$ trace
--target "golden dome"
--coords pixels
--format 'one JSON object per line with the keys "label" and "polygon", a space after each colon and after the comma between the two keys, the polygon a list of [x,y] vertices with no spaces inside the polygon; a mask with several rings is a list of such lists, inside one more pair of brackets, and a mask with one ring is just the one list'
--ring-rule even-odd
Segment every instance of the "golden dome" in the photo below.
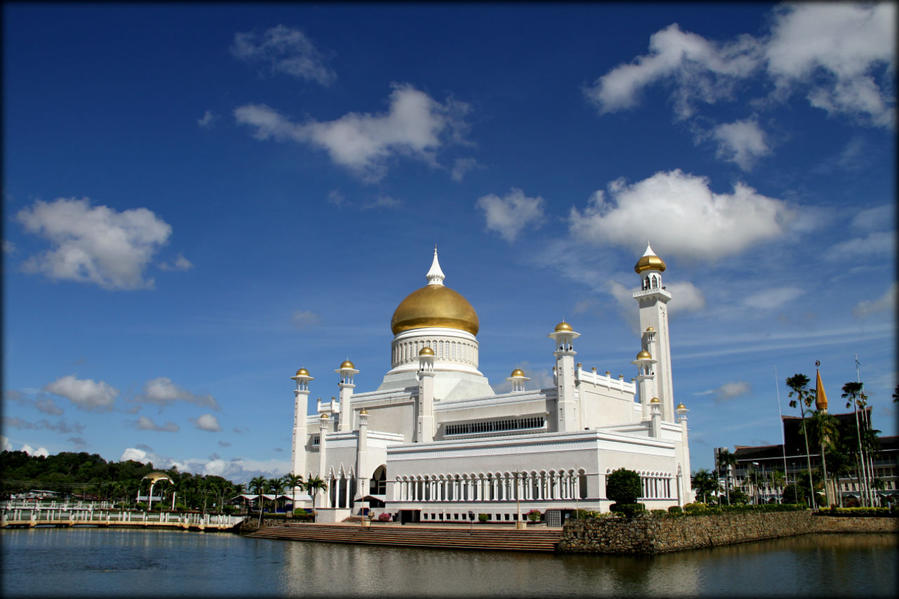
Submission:
{"label": "golden dome", "polygon": [[511,373],[510,377],[525,377],[525,373],[522,369],[516,368]]}
{"label": "golden dome", "polygon": [[309,374],[308,370],[304,368],[301,368],[296,371],[296,375],[294,376],[309,376]]}
{"label": "golden dome", "polygon": [[648,326],[646,330],[646,332],[654,332],[655,330],[652,326]]}
{"label": "golden dome", "polygon": [[554,332],[567,332],[574,331],[570,324],[563,320],[555,326]]}
{"label": "golden dome", "polygon": [[647,248],[643,256],[639,259],[634,268],[635,272],[639,274],[646,270],[657,270],[663,272],[666,268],[664,261],[654,253],[651,247],[647,244]]}
{"label": "golden dome", "polygon": [[658,397],[653,397],[650,402],[652,404],[656,404],[661,403]]}
{"label": "golden dome", "polygon": [[679,403],[676,408],[676,409],[678,412],[682,411],[686,411],[686,408],[684,404],[683,403]]}
{"label": "golden dome", "polygon": [[443,285],[430,284],[413,292],[404,299],[395,310],[391,322],[391,328],[394,335],[404,331],[429,327],[460,329],[477,336],[479,328],[479,321],[475,310],[461,294]]}
{"label": "golden dome", "polygon": [[353,363],[349,360],[345,360],[340,366],[339,369],[343,370],[344,369],[355,369],[355,367]]}
{"label": "golden dome", "polygon": [[320,418],[324,420],[329,419],[329,417],[328,413],[325,412],[320,414]]}
{"label": "golden dome", "polygon": [[359,415],[367,415],[368,413],[366,409],[364,408],[362,408],[359,413]]}
{"label": "golden dome", "polygon": [[648,351],[644,350],[641,350],[636,356],[635,360],[650,360],[652,359],[651,355]]}
{"label": "golden dome", "polygon": [[420,356],[434,356],[435,352],[429,347],[425,347],[420,350],[419,355]]}

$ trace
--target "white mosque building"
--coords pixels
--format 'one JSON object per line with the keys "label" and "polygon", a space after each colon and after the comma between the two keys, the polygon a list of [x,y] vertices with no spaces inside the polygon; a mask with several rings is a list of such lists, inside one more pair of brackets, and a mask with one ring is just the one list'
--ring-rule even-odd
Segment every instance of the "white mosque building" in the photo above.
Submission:
{"label": "white mosque building", "polygon": [[638,306],[641,332],[635,361],[636,377],[630,381],[585,369],[576,360],[575,342],[580,336],[568,322],[559,322],[549,334],[553,341],[553,388],[525,390],[526,376],[519,368],[510,373],[512,392],[497,394],[478,368],[478,316],[464,296],[445,286],[436,248],[425,286],[409,294],[397,307],[392,318],[391,366],[377,390],[355,393],[355,365],[347,359],[337,369],[339,394],[329,402],[319,401],[314,415],[306,413],[312,375],[303,367],[291,378],[296,382],[291,471],[308,479],[319,476],[327,485],[327,491],[317,494],[316,508],[318,521],[339,521],[368,507],[375,514],[387,512],[404,521],[439,522],[468,520],[485,513],[492,522],[517,521],[534,509],[545,512],[550,522],[577,508],[608,512],[611,502],[605,495],[605,476],[622,466],[640,473],[643,485],[642,503],[652,510],[692,501],[686,407],[674,404],[667,307],[672,296],[661,283],[666,264],[648,247],[635,266],[641,286],[632,293]]}

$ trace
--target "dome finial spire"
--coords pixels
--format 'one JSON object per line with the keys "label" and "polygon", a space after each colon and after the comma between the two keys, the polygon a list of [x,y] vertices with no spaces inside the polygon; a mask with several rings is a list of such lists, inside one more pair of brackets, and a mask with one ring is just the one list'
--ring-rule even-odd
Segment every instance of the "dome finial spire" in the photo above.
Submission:
{"label": "dome finial spire", "polygon": [[427,280],[429,285],[436,285],[443,286],[443,283],[445,276],[439,264],[438,257],[437,244],[435,243],[432,265],[426,275]]}

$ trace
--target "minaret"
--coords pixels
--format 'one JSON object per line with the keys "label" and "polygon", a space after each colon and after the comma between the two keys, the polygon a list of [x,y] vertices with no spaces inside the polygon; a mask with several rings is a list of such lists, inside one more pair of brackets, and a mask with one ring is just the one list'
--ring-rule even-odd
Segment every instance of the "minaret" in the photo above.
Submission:
{"label": "minaret", "polygon": [[656,361],[646,349],[642,349],[636,356],[632,363],[638,365],[638,376],[636,377],[638,386],[640,402],[642,407],[642,420],[648,420],[650,417],[650,411],[649,400],[657,394],[655,379],[655,374],[653,365]]}
{"label": "minaret", "polygon": [[573,340],[581,335],[572,329],[571,325],[563,320],[555,328],[548,336],[554,340],[555,350],[553,355],[556,359],[554,368],[557,392],[557,427],[559,432],[567,432],[579,430],[578,411],[575,396],[575,386],[574,357],[576,353],[573,348]]}
{"label": "minaret", "polygon": [[340,412],[338,427],[339,432],[347,432],[352,430],[352,414],[351,403],[354,386],[354,375],[359,372],[350,360],[345,360],[335,372],[339,374],[339,380],[338,384],[339,390]]}
{"label": "minaret", "polygon": [[291,379],[295,381],[296,385],[294,392],[295,398],[291,464],[291,470],[294,475],[305,476],[306,472],[306,452],[305,447],[307,440],[306,422],[308,406],[309,389],[308,382],[314,379],[305,368],[299,368]]}
{"label": "minaret", "polygon": [[[326,437],[329,428],[329,416],[327,411],[320,414],[319,441],[319,459],[317,476],[326,481],[327,450]],[[330,507],[330,488],[325,494],[325,507]]]}
{"label": "minaret", "polygon": [[[434,366],[435,352],[429,347],[423,347],[419,353],[419,368],[418,373],[419,385],[417,403],[417,425],[415,441],[421,443],[433,442],[434,432]],[[436,247],[435,249],[435,265],[436,263]]]}
{"label": "minaret", "polygon": [[691,471],[687,419],[687,414],[688,410],[683,403],[679,403],[676,408],[677,420],[681,428],[681,432],[682,438],[679,450],[680,455],[678,462],[679,487],[683,492],[678,496],[681,500],[681,505],[692,502],[692,488],[690,474]]}
{"label": "minaret", "polygon": [[[369,482],[367,452],[367,434],[368,430],[367,421],[367,411],[363,407],[358,414],[358,436],[357,451],[356,472],[357,482],[356,486],[357,492],[356,502],[362,502],[365,497],[369,495]],[[368,503],[362,503],[362,507],[368,507]]]}
{"label": "minaret", "polygon": [[653,397],[650,402],[650,437],[657,438],[660,436],[661,424],[661,402],[657,397]]}
{"label": "minaret", "polygon": [[524,370],[517,368],[512,371],[510,375],[506,380],[512,384],[512,392],[521,392],[525,391],[525,383],[531,379],[525,376]]}
{"label": "minaret", "polygon": [[656,360],[655,371],[656,393],[661,402],[662,420],[673,423],[675,415],[670,350],[667,303],[671,300],[671,294],[663,287],[661,274],[666,268],[664,261],[656,255],[648,243],[646,250],[633,269],[641,278],[641,288],[633,292],[633,297],[638,301],[642,347]]}

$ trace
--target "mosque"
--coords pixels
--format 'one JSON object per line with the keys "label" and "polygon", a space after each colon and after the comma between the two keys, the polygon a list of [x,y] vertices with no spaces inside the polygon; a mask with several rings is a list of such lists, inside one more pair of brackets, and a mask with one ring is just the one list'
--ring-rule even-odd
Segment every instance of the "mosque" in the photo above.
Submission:
{"label": "mosque", "polygon": [[640,473],[646,509],[659,509],[692,502],[686,407],[674,404],[667,307],[672,296],[661,282],[666,266],[649,245],[634,267],[641,284],[633,293],[640,314],[639,350],[633,360],[637,373],[631,381],[585,369],[576,360],[575,342],[580,336],[568,322],[560,321],[548,335],[553,341],[553,388],[526,390],[527,374],[516,368],[507,379],[513,390],[499,395],[479,370],[478,315],[464,296],[446,286],[436,248],[425,286],[412,292],[397,307],[392,318],[391,367],[376,390],[356,394],[353,376],[359,372],[348,359],[337,368],[339,397],[328,402],[318,401],[314,415],[306,414],[312,376],[304,367],[295,373],[292,472],[307,479],[319,477],[328,485],[324,492],[297,504],[316,508],[318,521],[340,521],[367,508],[374,514],[387,513],[404,521],[429,522],[466,521],[485,513],[491,522],[520,521],[530,510],[540,510],[550,523],[576,508],[607,512],[612,502],[605,496],[605,476],[622,466]]}

